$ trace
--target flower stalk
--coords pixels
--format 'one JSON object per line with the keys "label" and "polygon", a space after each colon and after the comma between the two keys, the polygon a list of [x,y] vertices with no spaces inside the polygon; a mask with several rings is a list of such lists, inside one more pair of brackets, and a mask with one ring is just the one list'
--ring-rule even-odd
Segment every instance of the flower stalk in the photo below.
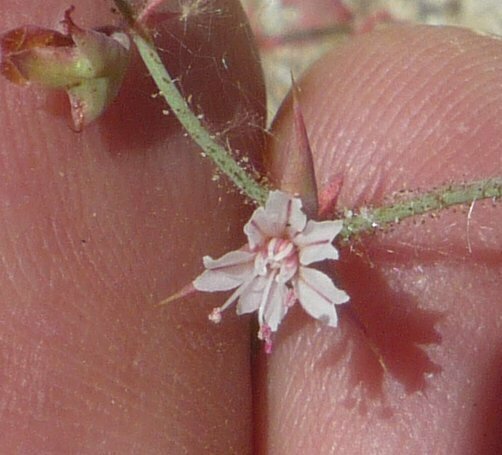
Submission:
{"label": "flower stalk", "polygon": [[[234,160],[230,152],[217,142],[212,134],[207,131],[201,122],[191,110],[187,102],[178,90],[174,81],[163,64],[155,46],[148,38],[144,30],[135,25],[133,25],[130,32],[133,40],[151,76],[154,80],[161,94],[177,118],[190,136],[201,148],[204,152],[229,179],[248,197],[260,205],[265,205],[269,190],[260,184]],[[124,0],[115,0],[115,3],[130,25],[135,23],[131,16],[131,9]]]}
{"label": "flower stalk", "polygon": [[[135,20],[133,13],[126,0],[113,0],[131,27],[131,35],[147,68],[165,100],[192,139],[201,147],[204,152],[227,177],[247,196],[261,206],[265,205],[270,189],[259,183],[236,162],[229,151],[215,141],[214,136],[207,131],[178,90],[173,80],[165,68],[153,43],[148,39],[147,34]],[[346,216],[343,220],[343,228],[338,236],[344,243],[354,236],[384,228],[410,217],[422,215],[429,212],[443,210],[453,206],[472,203],[472,201],[491,198],[495,200],[502,197],[502,176],[467,183],[450,185],[421,194],[408,200],[375,208],[361,208],[356,215]]]}
{"label": "flower stalk", "polygon": [[463,184],[454,184],[427,192],[408,200],[372,209],[361,208],[358,215],[348,216],[344,219],[344,225],[339,235],[343,241],[347,241],[353,236],[386,227],[410,217],[421,215],[429,212],[443,210],[453,206],[471,203],[478,200],[489,199],[495,200],[502,197],[502,177],[485,179]]}
{"label": "flower stalk", "polygon": [[[279,190],[271,190],[261,185],[234,160],[230,151],[221,146],[205,128],[176,87],[175,83],[162,63],[158,53],[143,24],[146,19],[136,20],[126,0],[115,0],[116,4],[129,23],[132,37],[144,62],[162,95],[188,134],[241,191],[259,205],[243,229],[249,241],[238,250],[228,252],[219,258],[203,257],[205,271],[183,289],[160,303],[166,304],[197,292],[233,291],[222,305],[214,309],[208,318],[218,324],[221,320],[223,311],[235,305],[237,314],[258,313],[258,338],[264,341],[266,354],[272,351],[273,336],[290,308],[297,303],[312,317],[336,328],[338,318],[336,308],[351,299],[346,292],[335,285],[333,278],[310,266],[314,263],[338,259],[338,252],[333,244],[336,237],[346,244],[352,237],[384,228],[407,218],[483,199],[499,199],[502,195],[502,176],[461,184],[453,184],[424,193],[410,199],[375,208],[362,207],[355,213],[347,210],[342,219],[335,208],[344,176],[334,175],[332,181],[319,196],[310,145],[293,81],[293,101],[297,147],[293,147],[290,158],[290,175],[284,170],[286,176]],[[314,221],[321,218],[325,221]]]}

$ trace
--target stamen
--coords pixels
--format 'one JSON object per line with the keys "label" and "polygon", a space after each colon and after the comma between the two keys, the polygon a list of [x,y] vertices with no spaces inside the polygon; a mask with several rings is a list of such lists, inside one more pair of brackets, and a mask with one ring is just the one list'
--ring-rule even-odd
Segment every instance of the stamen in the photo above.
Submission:
{"label": "stamen", "polygon": [[253,276],[246,282],[245,282],[232,293],[232,294],[225,302],[220,308],[219,306],[220,313],[225,310],[237,300],[243,293],[247,291],[248,287],[251,285],[254,280],[255,276]]}
{"label": "stamen", "polygon": [[[282,241],[277,252],[274,256],[275,261],[281,261],[288,257],[293,251],[294,247],[294,246],[291,242],[287,241]],[[284,248],[283,245],[287,245]]]}
{"label": "stamen", "polygon": [[264,349],[266,354],[270,354],[272,351],[272,332],[270,328],[267,324],[264,324],[260,329],[258,333],[258,337],[259,339],[264,341],[265,345],[264,344]]}
{"label": "stamen", "polygon": [[278,239],[276,238],[272,238],[269,242],[267,246],[267,254],[269,258],[271,258],[275,256],[275,248],[278,241]]}

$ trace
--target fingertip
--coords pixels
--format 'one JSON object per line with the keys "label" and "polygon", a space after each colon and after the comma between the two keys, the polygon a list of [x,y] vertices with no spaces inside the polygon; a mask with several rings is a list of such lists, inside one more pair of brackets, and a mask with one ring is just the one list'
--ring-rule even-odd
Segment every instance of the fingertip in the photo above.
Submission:
{"label": "fingertip", "polygon": [[[382,453],[448,451],[478,453],[501,444],[496,428],[490,427],[483,440],[480,436],[481,422],[496,414],[491,406],[475,413],[467,404],[489,395],[497,402],[493,370],[500,346],[500,330],[495,320],[500,311],[500,209],[487,202],[477,205],[475,218],[469,216],[465,208],[411,221],[353,244],[351,251],[342,250],[341,259],[329,269],[337,284],[351,295],[350,307],[361,323],[354,322],[342,306],[340,327],[334,331],[309,321],[299,310],[293,311],[281,330],[274,355],[268,360],[268,386],[267,428],[263,437],[278,452],[300,447],[305,451],[359,453],[378,450]],[[343,173],[343,184],[337,208],[353,208],[393,201],[393,191],[416,189],[409,197],[439,185],[491,177],[501,172],[500,140],[502,111],[502,41],[467,30],[449,27],[399,26],[356,37],[321,59],[300,82],[300,100],[314,156],[318,184],[321,191],[336,173]],[[273,141],[267,151],[267,162],[273,179],[279,186],[293,135],[292,101],[285,103],[273,125]]]}
{"label": "fingertip", "polygon": [[[442,184],[447,179],[466,180],[493,174],[493,164],[500,164],[498,135],[502,94],[499,89],[502,77],[500,54],[502,47],[500,39],[453,27],[416,26],[394,26],[372,33],[358,36],[317,62],[301,82],[301,102],[308,125],[310,141],[316,157],[318,180],[321,186],[326,185],[334,168],[344,173],[346,178],[340,199],[341,205],[352,206],[400,189]],[[274,139],[268,151],[269,166],[274,177],[279,179],[288,144],[292,104],[287,103],[274,123]]]}
{"label": "fingertip", "polygon": [[[108,113],[77,135],[68,126],[70,118],[47,112],[42,88],[19,89],[1,81],[3,106],[0,113],[2,221],[4,228],[0,236],[3,263],[2,300],[5,304],[1,326],[10,333],[5,343],[12,352],[4,369],[9,372],[3,389],[7,396],[18,397],[8,414],[9,424],[2,439],[5,450],[14,452],[22,447],[43,451],[126,451],[136,446],[152,452],[201,451],[247,453],[250,449],[251,408],[249,392],[249,339],[246,322],[230,316],[223,327],[215,328],[206,317],[221,296],[202,297],[159,309],[155,304],[202,271],[201,254],[218,255],[244,241],[240,223],[249,211],[240,196],[221,180],[215,184],[215,169],[172,117],[161,114],[167,107],[159,97],[152,101],[153,86],[137,56],[125,87]],[[247,34],[247,28],[239,2],[217,1],[193,26],[175,23],[174,30],[164,29],[162,51],[186,95],[192,95],[193,106],[215,130],[227,129],[230,143],[252,157],[258,157],[263,137],[264,111],[263,80]],[[61,1],[49,0],[42,10],[36,2],[25,3],[5,22],[9,28],[27,22],[55,28],[66,7]],[[104,25],[111,17],[109,1],[80,1],[73,19],[84,26]],[[39,378],[34,382],[18,381],[20,376]],[[244,121],[232,121],[242,111]],[[229,33],[239,41],[228,40]]]}

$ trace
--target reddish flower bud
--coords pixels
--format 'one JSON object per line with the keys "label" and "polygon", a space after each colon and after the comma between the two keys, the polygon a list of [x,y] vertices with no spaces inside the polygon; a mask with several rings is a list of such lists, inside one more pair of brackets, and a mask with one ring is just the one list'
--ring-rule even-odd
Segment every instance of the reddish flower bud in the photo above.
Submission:
{"label": "reddish flower bud", "polygon": [[64,33],[33,26],[24,26],[8,31],[0,37],[0,48],[1,52],[0,71],[10,81],[20,85],[38,83],[51,88],[64,88],[69,96],[75,129],[79,130],[100,116],[117,95],[129,61],[130,41],[126,34],[118,29],[110,27],[93,30],[86,30],[76,26],[70,17],[73,7],[66,11],[63,22]]}

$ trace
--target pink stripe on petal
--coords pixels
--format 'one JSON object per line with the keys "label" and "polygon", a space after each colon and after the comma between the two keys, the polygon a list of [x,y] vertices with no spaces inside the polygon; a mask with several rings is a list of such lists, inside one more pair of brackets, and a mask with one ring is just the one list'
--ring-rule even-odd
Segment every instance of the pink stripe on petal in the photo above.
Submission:
{"label": "pink stripe on petal", "polygon": [[339,233],[344,223],[340,220],[335,221],[327,221],[321,222],[309,221],[304,231],[294,238],[294,242],[300,249],[299,257],[301,265],[306,265],[327,259],[338,259],[338,252],[332,244],[334,237]]}
{"label": "pink stripe on petal", "polygon": [[241,285],[244,280],[226,276],[225,274],[211,271],[212,270],[206,270],[193,281],[193,286],[199,291],[207,292],[211,292],[224,291],[232,289]]}
{"label": "pink stripe on petal", "polygon": [[310,243],[327,242],[331,242],[339,233],[343,227],[343,220],[325,221],[320,222],[309,220],[303,232],[296,236],[294,240],[299,247]]}
{"label": "pink stripe on petal", "polygon": [[302,210],[302,203],[300,199],[294,198],[291,203],[291,208],[290,213],[288,219],[288,230],[291,237],[297,233],[302,231],[305,227],[307,222],[307,217]]}
{"label": "pink stripe on petal", "polygon": [[254,261],[255,254],[247,251],[239,250],[235,250],[237,251],[232,251],[225,254],[221,257],[217,259],[214,259],[209,256],[205,256],[203,259],[204,267],[213,270],[220,269],[234,266],[244,264],[248,262]]}
{"label": "pink stripe on petal", "polygon": [[294,198],[290,195],[281,191],[271,191],[266,204],[265,211],[267,219],[272,222],[274,231],[272,234],[273,237],[279,237],[285,235],[287,226],[293,223],[295,228],[300,224],[300,230],[304,228],[305,223],[304,221],[302,226],[302,220],[307,218],[301,211],[302,204],[300,199]]}
{"label": "pink stripe on petal", "polygon": [[251,250],[255,250],[255,249],[263,244],[270,236],[270,232],[272,229],[268,224],[266,218],[264,214],[264,209],[261,207],[256,210],[251,218],[248,222],[244,227],[244,232],[248,238],[248,243]]}
{"label": "pink stripe on petal", "polygon": [[325,243],[314,244],[301,248],[299,255],[299,263],[305,266],[310,264],[328,259],[337,260],[339,256],[337,249],[329,242],[323,242]]}

